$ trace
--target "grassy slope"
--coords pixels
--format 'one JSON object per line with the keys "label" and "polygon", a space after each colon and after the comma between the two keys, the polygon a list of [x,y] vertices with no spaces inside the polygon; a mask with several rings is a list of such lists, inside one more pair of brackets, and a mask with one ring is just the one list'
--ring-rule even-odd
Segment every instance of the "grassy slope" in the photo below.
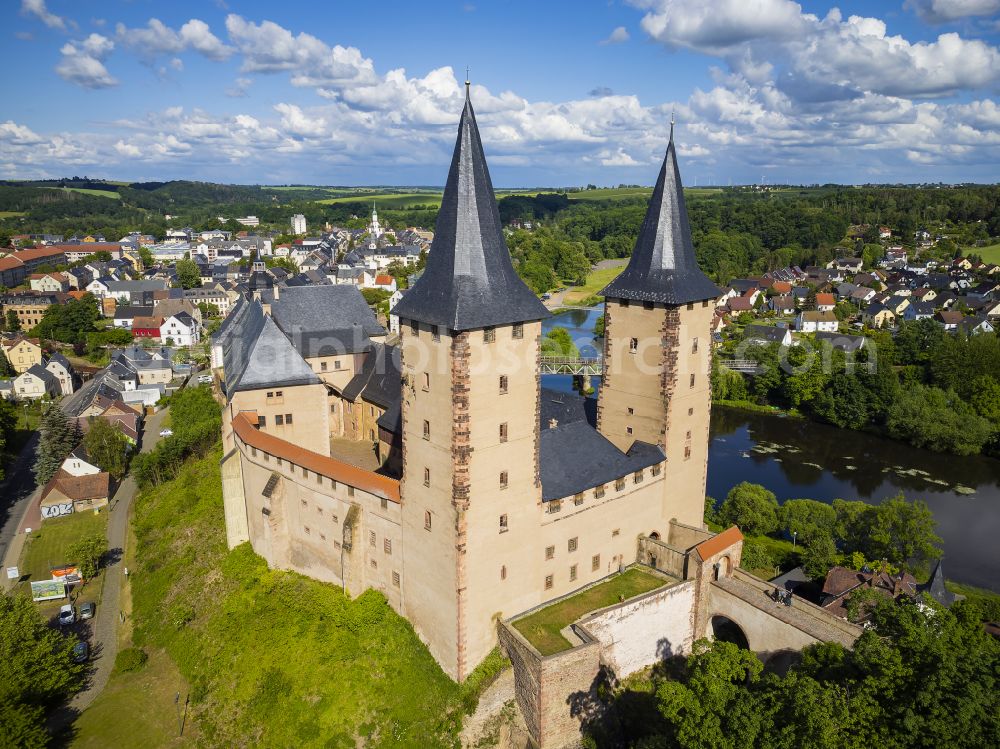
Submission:
{"label": "grassy slope", "polygon": [[[121,198],[117,192],[84,188],[68,187],[63,187],[62,190],[67,191],[71,191],[94,196],[105,197],[117,200]],[[48,190],[52,188],[44,188]]]}
{"label": "grassy slope", "polygon": [[985,263],[991,263],[1000,264],[1000,243],[983,247],[968,248],[967,251],[970,254],[980,255]]}
{"label": "grassy slope", "polygon": [[569,649],[570,644],[559,631],[587,613],[619,602],[621,596],[629,598],[665,585],[664,579],[644,572],[636,568],[632,568],[595,586],[588,588],[573,596],[551,605],[515,622],[514,626],[543,656]]}
{"label": "grassy slope", "polygon": [[218,463],[220,452],[188,464],[176,480],[142,495],[135,510],[138,563],[132,586],[136,645],[165,648],[191,686],[192,714],[204,744],[219,746],[354,746],[357,739],[369,746],[436,746],[452,744],[459,726],[464,690],[449,680],[416,637],[408,623],[389,609],[382,596],[371,591],[350,602],[337,588],[292,573],[269,570],[247,545],[226,551]]}
{"label": "grassy slope", "polygon": [[563,299],[564,303],[570,305],[577,304],[596,294],[621,273],[628,259],[622,259],[619,266],[599,269],[588,274],[586,283],[582,286],[569,288]]}

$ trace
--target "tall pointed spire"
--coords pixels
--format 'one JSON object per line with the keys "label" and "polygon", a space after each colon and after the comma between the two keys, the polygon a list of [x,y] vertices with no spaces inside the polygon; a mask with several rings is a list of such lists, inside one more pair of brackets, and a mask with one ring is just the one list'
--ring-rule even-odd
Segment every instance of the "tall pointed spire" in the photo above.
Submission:
{"label": "tall pointed spire", "polygon": [[469,93],[470,84],[466,81],[466,95],[453,157],[435,227],[435,233],[424,274],[391,311],[400,318],[443,326],[453,330],[464,330],[539,320],[550,314],[514,271],[504,238],[498,209]]}
{"label": "tall pointed spire", "polygon": [[673,133],[674,118],[672,113],[669,144],[648,209],[628,265],[600,294],[605,297],[644,301],[673,305],[678,305],[717,297],[720,291],[701,270],[696,260],[677,161]]}

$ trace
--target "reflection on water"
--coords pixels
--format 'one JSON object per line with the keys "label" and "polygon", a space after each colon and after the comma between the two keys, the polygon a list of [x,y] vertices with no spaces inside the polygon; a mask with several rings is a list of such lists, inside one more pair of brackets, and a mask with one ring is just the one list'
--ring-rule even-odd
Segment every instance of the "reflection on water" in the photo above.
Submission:
{"label": "reflection on water", "polygon": [[[866,434],[801,420],[715,407],[712,416],[707,485],[707,494],[721,500],[735,484],[745,480],[764,485],[782,501],[793,498],[808,498],[829,502],[836,498],[877,503],[902,491],[908,499],[925,499],[937,519],[937,533],[943,538],[948,578],[1000,591],[1000,461],[979,456],[959,457],[935,453]],[[583,356],[597,356],[601,345],[593,336],[594,325],[602,310],[567,310],[543,322],[543,333],[558,325],[567,329]],[[572,376],[552,375],[543,377],[543,386],[572,393]],[[596,392],[600,379],[592,379]]]}
{"label": "reflection on water", "polygon": [[946,556],[945,572],[950,579],[1000,590],[1000,559],[995,542],[1000,535],[1000,461],[979,456],[959,457],[935,453],[859,432],[844,430],[812,422],[715,406],[712,417],[707,486],[707,494],[721,500],[733,486],[743,480],[765,485],[782,501],[793,498],[809,498],[830,503],[834,498],[858,499],[874,503],[903,492],[908,499],[924,499],[934,513]]}

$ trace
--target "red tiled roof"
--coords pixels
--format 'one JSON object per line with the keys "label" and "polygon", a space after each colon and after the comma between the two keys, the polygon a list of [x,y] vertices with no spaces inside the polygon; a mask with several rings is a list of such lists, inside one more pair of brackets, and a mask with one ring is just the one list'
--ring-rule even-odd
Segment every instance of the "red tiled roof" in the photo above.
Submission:
{"label": "red tiled roof", "polygon": [[816,301],[817,305],[834,305],[835,303],[834,295],[830,293],[816,293]]}
{"label": "red tiled roof", "polygon": [[695,548],[702,560],[706,560],[727,549],[737,543],[743,540],[744,537],[737,526],[733,526],[720,533],[698,544]]}
{"label": "red tiled roof", "polygon": [[255,412],[240,412],[232,420],[234,431],[241,441],[246,444],[314,472],[378,496],[400,503],[399,481],[351,465],[331,457],[324,456],[301,447],[256,428],[257,416]]}
{"label": "red tiled roof", "polygon": [[375,285],[390,285],[393,281],[393,276],[385,274],[381,274],[375,277]]}

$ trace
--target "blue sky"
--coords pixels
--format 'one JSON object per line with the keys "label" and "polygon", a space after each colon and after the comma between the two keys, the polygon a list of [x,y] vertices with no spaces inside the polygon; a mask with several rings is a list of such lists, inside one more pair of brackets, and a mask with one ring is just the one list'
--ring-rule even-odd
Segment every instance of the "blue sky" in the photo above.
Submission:
{"label": "blue sky", "polygon": [[652,183],[666,142],[670,112],[676,110],[679,151],[686,183],[995,181],[1000,159],[1000,0],[900,0],[896,2],[796,3],[789,0],[681,0],[320,3],[223,1],[157,3],[148,0],[9,0],[0,8],[3,110],[0,116],[0,178],[36,178],[79,174],[129,180],[191,179],[245,183],[442,185],[461,105],[465,66],[471,67],[472,94],[496,186]]}

